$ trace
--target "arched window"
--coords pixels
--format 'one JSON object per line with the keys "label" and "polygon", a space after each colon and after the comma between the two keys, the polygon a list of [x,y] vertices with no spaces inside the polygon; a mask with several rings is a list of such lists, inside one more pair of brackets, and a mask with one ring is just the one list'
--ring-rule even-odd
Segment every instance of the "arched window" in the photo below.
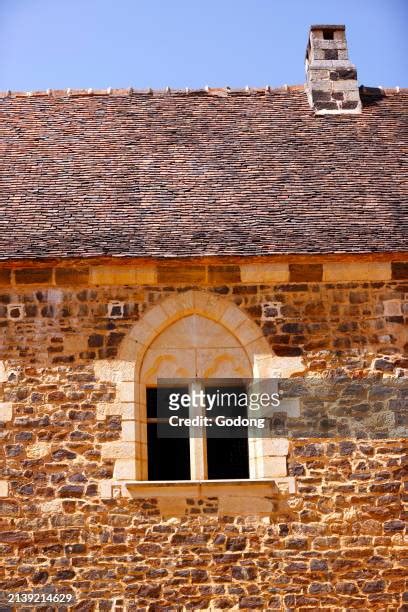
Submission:
{"label": "arched window", "polygon": [[[117,383],[118,400],[115,406],[105,405],[99,411],[100,419],[109,414],[122,414],[122,440],[105,444],[102,453],[104,457],[115,459],[114,480],[104,488],[126,481],[146,481],[157,477],[166,470],[154,469],[154,460],[163,462],[164,445],[156,454],[152,448],[157,442],[152,434],[155,417],[151,405],[158,379],[219,379],[268,378],[288,375],[300,367],[297,359],[282,359],[272,355],[270,348],[260,329],[242,310],[228,300],[203,291],[190,291],[169,297],[148,311],[135,325],[123,342],[116,362],[99,364],[98,371]],[[248,455],[247,472],[249,479],[285,479],[287,475],[286,462],[288,444],[285,439],[251,439],[246,442]],[[189,445],[179,446],[179,451],[189,463],[189,470],[184,470],[180,477],[199,481],[218,477],[214,465],[214,456],[223,453],[216,443],[207,442],[205,436],[189,440]],[[246,475],[241,467],[232,478]],[[227,452],[238,452],[238,446],[233,445]],[[177,452],[175,448],[167,452]]]}

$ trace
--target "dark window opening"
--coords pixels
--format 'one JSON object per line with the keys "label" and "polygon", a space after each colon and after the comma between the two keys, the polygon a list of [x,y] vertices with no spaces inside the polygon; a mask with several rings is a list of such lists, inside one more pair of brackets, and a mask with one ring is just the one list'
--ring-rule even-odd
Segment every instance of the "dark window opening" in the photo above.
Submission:
{"label": "dark window opening", "polygon": [[[157,399],[157,388],[149,388],[146,390],[147,408],[147,436],[148,458],[148,481],[171,480],[188,480],[191,478],[190,467],[190,446],[188,438],[164,438],[158,436]],[[178,392],[188,392],[188,389],[177,389]],[[174,389],[169,389],[169,393],[174,391]]]}
{"label": "dark window opening", "polygon": [[[242,437],[227,437],[223,438],[215,437],[207,437],[207,457],[208,479],[249,479],[249,471],[248,436],[247,428],[242,428]],[[233,417],[238,416],[247,417],[247,411],[246,407],[229,405],[227,402],[223,405],[222,414],[228,417]],[[227,386],[220,389],[221,392],[239,394],[246,393],[246,389],[243,385],[238,387],[232,386]],[[218,388],[206,388],[206,393],[215,393]]]}
{"label": "dark window opening", "polygon": [[334,31],[332,30],[323,30],[323,39],[328,40],[333,40],[334,38]]}
{"label": "dark window opening", "polygon": [[249,474],[248,442],[247,438],[234,438],[230,439],[216,438],[207,438],[207,453],[208,479],[249,479]]}

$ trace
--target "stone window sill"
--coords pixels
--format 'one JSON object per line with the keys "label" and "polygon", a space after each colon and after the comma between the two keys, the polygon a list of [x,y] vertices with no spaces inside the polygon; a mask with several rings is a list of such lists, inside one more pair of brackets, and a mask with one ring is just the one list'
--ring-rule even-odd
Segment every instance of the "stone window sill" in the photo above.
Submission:
{"label": "stone window sill", "polygon": [[127,489],[131,492],[133,497],[172,497],[176,496],[201,497],[218,497],[220,494],[225,495],[243,495],[252,494],[258,496],[266,495],[271,496],[279,494],[279,489],[275,481],[271,479],[258,480],[244,479],[218,479],[216,480],[194,480],[156,481],[132,481],[126,482]]}
{"label": "stone window sill", "polygon": [[219,515],[246,516],[250,515],[263,516],[276,516],[288,510],[285,500],[285,494],[294,492],[294,478],[266,478],[257,480],[190,480],[156,481],[135,480],[122,483],[128,497],[135,499],[157,499],[158,507],[162,516],[175,516],[193,512],[214,512]]}

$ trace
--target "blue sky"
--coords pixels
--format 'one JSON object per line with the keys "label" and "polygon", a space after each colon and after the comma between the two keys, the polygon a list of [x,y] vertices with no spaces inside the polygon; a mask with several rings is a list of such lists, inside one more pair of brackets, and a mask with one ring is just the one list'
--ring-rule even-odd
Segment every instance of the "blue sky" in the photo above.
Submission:
{"label": "blue sky", "polygon": [[408,87],[408,0],[0,0],[0,90],[32,90],[52,88],[85,88],[126,87],[145,88],[223,86],[234,87],[295,84],[304,83],[304,55],[308,29],[311,23],[346,23],[351,60],[357,65],[360,84]]}

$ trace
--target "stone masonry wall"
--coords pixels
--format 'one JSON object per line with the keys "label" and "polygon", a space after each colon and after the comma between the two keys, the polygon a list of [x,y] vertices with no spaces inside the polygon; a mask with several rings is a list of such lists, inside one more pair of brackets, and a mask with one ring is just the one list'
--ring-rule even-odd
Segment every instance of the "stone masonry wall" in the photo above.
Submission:
{"label": "stone masonry wall", "polygon": [[[219,516],[215,498],[189,500],[186,516],[161,517],[157,499],[100,499],[99,482],[112,477],[113,461],[102,458],[102,444],[120,439],[121,417],[108,416],[105,421],[96,420],[96,404],[115,401],[115,384],[97,380],[94,362],[114,358],[125,335],[149,307],[171,294],[193,288],[203,289],[203,283],[185,281],[165,273],[152,284],[134,276],[134,283],[80,285],[74,273],[61,284],[34,271],[20,276],[14,271],[1,275],[0,302],[0,591],[74,592],[76,600],[73,610],[147,610],[226,609],[299,610],[321,609],[408,610],[408,597],[405,593],[407,550],[404,540],[407,496],[407,440],[291,440],[288,473],[296,477],[297,490],[268,517]],[[233,301],[259,325],[276,355],[302,357],[308,373],[344,372],[351,377],[404,377],[408,372],[407,295],[406,264],[400,263],[395,279],[325,281],[319,270],[292,270],[286,280],[263,282],[237,277],[236,266],[222,266],[213,282],[206,276],[205,290]]]}

